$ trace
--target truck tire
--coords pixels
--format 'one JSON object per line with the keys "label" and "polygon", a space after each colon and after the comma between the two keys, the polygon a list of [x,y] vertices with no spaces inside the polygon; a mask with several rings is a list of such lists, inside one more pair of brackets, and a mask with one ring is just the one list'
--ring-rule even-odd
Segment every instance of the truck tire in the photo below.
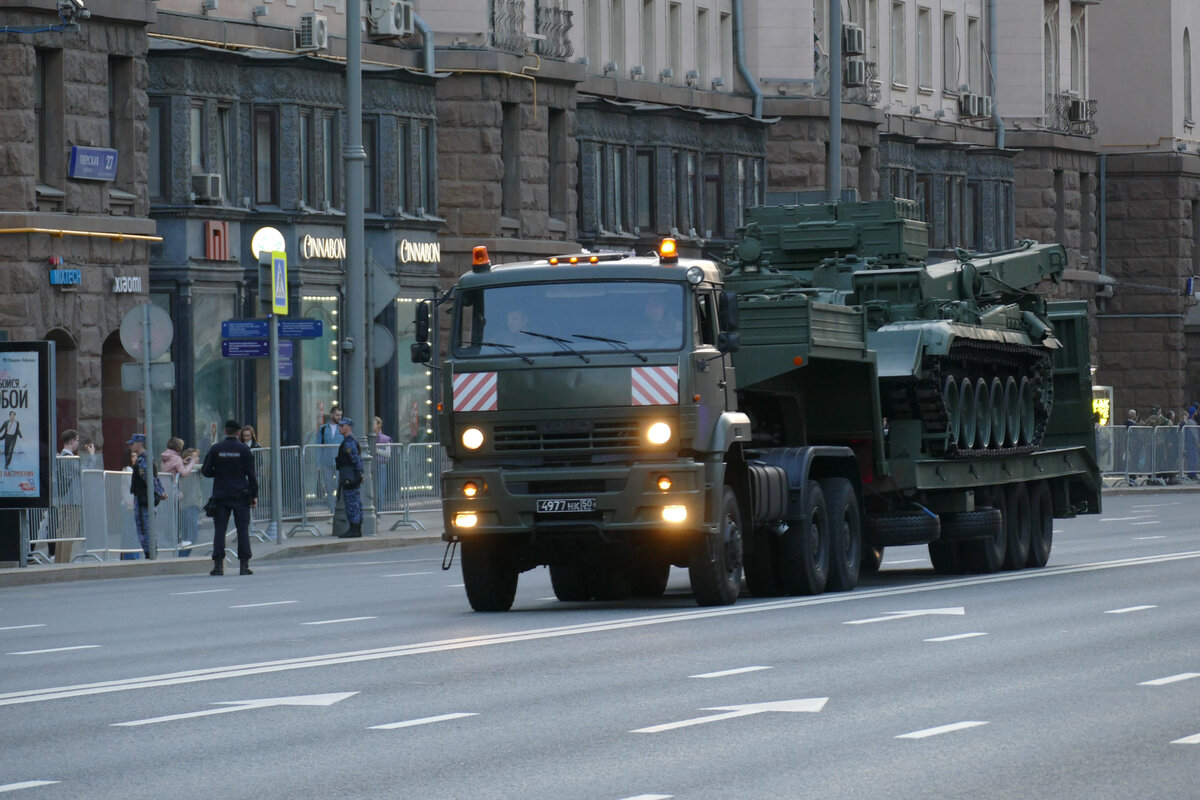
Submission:
{"label": "truck tire", "polygon": [[1002,524],[989,536],[963,540],[961,546],[965,565],[969,571],[977,573],[992,573],[998,571],[1003,565],[1007,542],[1006,526],[1007,522],[1007,512],[1004,492],[1001,486],[991,487],[987,502],[983,505],[1000,510]]}
{"label": "truck tire", "polygon": [[804,503],[801,515],[797,518],[789,521],[787,530],[780,539],[780,577],[784,591],[790,595],[817,595],[825,590],[830,568],[830,527],[825,499],[818,481],[808,481],[804,494]]}
{"label": "truck tire", "polygon": [[784,594],[778,575],[778,538],[773,530],[765,526],[758,526],[750,532],[749,536],[753,537],[752,547],[746,551],[744,568],[747,587],[751,594],[757,597],[778,597]]}
{"label": "truck tire", "polygon": [[1031,523],[1031,505],[1029,495],[1025,485],[1020,483],[1005,486],[1007,513],[1005,524],[1007,540],[1003,568],[1007,570],[1015,570],[1024,568],[1029,558],[1032,538]]}
{"label": "truck tire", "polygon": [[942,536],[938,541],[929,544],[929,555],[935,571],[941,574],[961,574],[969,570],[968,560],[965,554],[967,540],[974,541],[993,538],[1003,534],[1003,519],[1000,511],[990,507],[982,507],[974,511],[946,513],[940,516]]}
{"label": "truck tire", "polygon": [[740,591],[743,551],[741,513],[732,487],[724,486],[718,521],[718,536],[715,541],[709,536],[701,536],[692,549],[689,562],[689,578],[697,604],[701,606],[729,605],[735,602]]}
{"label": "truck tire", "polygon": [[471,608],[478,612],[497,612],[511,609],[515,595],[519,572],[511,553],[503,543],[473,537],[462,539],[462,572],[466,591]]}
{"label": "truck tire", "polygon": [[1052,548],[1053,530],[1053,504],[1050,490],[1047,482],[1039,481],[1030,485],[1031,544],[1026,566],[1037,568],[1044,567],[1048,561]]}
{"label": "truck tire", "polygon": [[576,563],[557,563],[549,565],[551,582],[555,595],[560,602],[574,602],[591,600],[591,593],[588,587],[585,570],[582,566]]}
{"label": "truck tire", "polygon": [[830,529],[830,565],[826,588],[830,591],[848,591],[854,589],[858,580],[863,552],[861,515],[856,494],[850,481],[844,478],[829,478],[819,482],[825,497]]}
{"label": "truck tire", "polygon": [[868,541],[884,543],[875,546],[881,550],[886,545],[926,544],[939,538],[940,534],[940,521],[937,515],[920,512],[905,511],[897,513],[885,513],[868,516],[866,524]]}

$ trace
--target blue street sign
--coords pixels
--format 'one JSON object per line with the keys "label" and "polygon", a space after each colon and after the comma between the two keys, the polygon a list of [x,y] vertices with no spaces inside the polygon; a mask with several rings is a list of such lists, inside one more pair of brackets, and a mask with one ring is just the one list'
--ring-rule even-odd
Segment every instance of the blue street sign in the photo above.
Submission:
{"label": "blue street sign", "polygon": [[75,179],[110,181],[114,180],[117,173],[118,151],[110,148],[81,146],[72,146],[68,166],[68,177]]}
{"label": "blue street sign", "polygon": [[[269,336],[268,319],[255,319],[231,320],[222,321],[222,339],[261,339]],[[293,339],[320,338],[323,334],[323,320],[306,318],[294,319],[277,318],[278,334],[281,339]]]}
{"label": "blue street sign", "polygon": [[[229,358],[264,358],[269,357],[269,339],[224,339],[222,343],[222,356]],[[289,340],[280,340],[279,345],[280,360],[286,359],[291,360],[293,353],[293,343]]]}
{"label": "blue street sign", "polygon": [[320,338],[323,334],[323,320],[306,318],[296,319],[279,319],[278,321],[278,334],[281,339],[314,338]]}

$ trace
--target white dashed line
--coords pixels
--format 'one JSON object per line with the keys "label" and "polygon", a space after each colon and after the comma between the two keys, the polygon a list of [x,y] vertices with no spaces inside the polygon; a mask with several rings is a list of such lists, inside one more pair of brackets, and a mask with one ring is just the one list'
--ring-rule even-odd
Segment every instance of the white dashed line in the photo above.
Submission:
{"label": "white dashed line", "polygon": [[1193,673],[1189,672],[1152,680],[1145,681],[1138,684],[1145,686],[1160,686],[1200,677],[1200,673]]}
{"label": "white dashed line", "polygon": [[1110,614],[1121,614],[1157,608],[1157,605],[1141,605],[1123,608],[1106,611],[1103,613]]}
{"label": "white dashed line", "polygon": [[298,603],[299,601],[290,600],[288,601],[278,601],[259,603],[254,604],[234,605],[228,607],[232,609],[251,608],[273,606]]}
{"label": "white dashed line", "polygon": [[988,634],[982,632],[971,632],[959,634],[925,639],[924,642],[945,642],[985,636]]}
{"label": "white dashed line", "polygon": [[751,666],[708,673],[692,675],[688,677],[701,679],[723,677],[740,674],[770,669],[772,667],[766,666]]}
{"label": "white dashed line", "polygon": [[27,655],[53,653],[79,650],[100,648],[100,645],[85,645],[81,646],[75,646],[47,649],[13,652],[7,655]]}
{"label": "white dashed line", "polygon": [[40,624],[29,624],[12,626],[0,627],[0,631],[16,630],[43,627],[47,625],[39,623]]}
{"label": "white dashed line", "polygon": [[171,596],[198,595],[201,594],[215,593],[228,592],[233,590],[228,588],[224,588],[222,589],[210,589],[171,593]]}
{"label": "white dashed line", "polygon": [[401,577],[420,576],[434,574],[428,570],[424,572],[420,572],[400,573],[383,575],[382,577],[387,578]]}
{"label": "white dashed line", "polygon": [[368,726],[372,730],[390,730],[411,727],[469,717],[478,715],[475,712],[465,713],[460,712],[393,723],[374,726]]}
{"label": "white dashed line", "polygon": [[59,783],[58,781],[25,781],[23,782],[0,785],[0,792],[7,792]]}
{"label": "white dashed line", "polygon": [[920,730],[896,736],[897,739],[921,739],[952,732],[985,725],[989,723],[982,721],[965,721],[962,722]]}
{"label": "white dashed line", "polygon": [[377,619],[379,617],[373,616],[363,616],[359,617],[347,618],[328,620],[314,621],[299,623],[305,625],[322,625],[343,623],[360,621]]}

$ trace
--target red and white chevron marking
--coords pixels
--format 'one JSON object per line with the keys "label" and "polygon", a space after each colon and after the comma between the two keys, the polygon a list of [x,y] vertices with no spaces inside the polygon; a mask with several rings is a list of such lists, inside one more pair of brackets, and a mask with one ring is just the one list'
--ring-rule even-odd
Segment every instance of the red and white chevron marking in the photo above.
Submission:
{"label": "red and white chevron marking", "polygon": [[632,406],[665,405],[675,405],[679,404],[678,368],[674,366],[656,366],[652,367],[637,367],[632,369]]}
{"label": "red and white chevron marking", "polygon": [[455,375],[453,379],[453,408],[455,412],[488,411],[497,410],[497,372],[475,372]]}

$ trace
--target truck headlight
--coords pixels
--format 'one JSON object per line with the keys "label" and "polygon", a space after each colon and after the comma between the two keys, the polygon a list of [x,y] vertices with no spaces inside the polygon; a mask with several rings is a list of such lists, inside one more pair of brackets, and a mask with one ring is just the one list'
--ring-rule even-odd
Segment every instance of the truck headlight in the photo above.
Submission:
{"label": "truck headlight", "polygon": [[462,445],[469,450],[476,450],[480,448],[484,441],[484,434],[480,429],[472,427],[464,430],[461,437]]}
{"label": "truck headlight", "polygon": [[664,444],[670,440],[672,433],[670,425],[664,422],[656,422],[649,427],[646,435],[648,441],[652,444],[659,445]]}
{"label": "truck headlight", "polygon": [[670,505],[662,507],[662,517],[665,522],[676,523],[680,523],[686,521],[687,517],[687,507],[683,505]]}
{"label": "truck headlight", "polygon": [[472,528],[476,526],[478,520],[477,515],[473,512],[458,512],[454,519],[454,525],[459,528]]}

